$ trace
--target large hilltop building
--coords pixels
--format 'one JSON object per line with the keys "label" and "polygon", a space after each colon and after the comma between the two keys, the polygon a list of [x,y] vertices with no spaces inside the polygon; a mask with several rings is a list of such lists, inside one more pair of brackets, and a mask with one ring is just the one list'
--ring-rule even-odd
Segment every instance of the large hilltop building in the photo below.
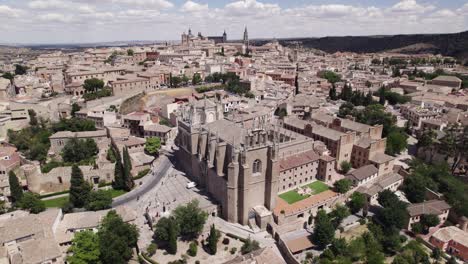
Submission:
{"label": "large hilltop building", "polygon": [[181,44],[185,46],[192,46],[196,44],[200,44],[206,42],[206,43],[210,43],[210,42],[215,44],[222,43],[226,43],[227,41],[227,35],[226,31],[220,36],[210,36],[206,37],[201,34],[201,32],[198,32],[197,36],[193,35],[191,30],[189,27],[188,33],[184,32],[181,36]]}
{"label": "large hilltop building", "polygon": [[334,173],[335,159],[325,155],[321,155],[311,151],[314,147],[314,141],[307,137],[266,122],[257,121],[248,129],[243,124],[223,119],[222,113],[216,103],[204,99],[182,110],[182,114],[178,123],[179,127],[179,133],[175,143],[180,147],[177,153],[178,159],[186,171],[220,203],[221,211],[224,218],[231,222],[237,222],[245,225],[253,221],[260,226],[265,226],[266,219],[271,219],[272,213],[276,206],[279,193],[289,191],[306,184],[318,180],[327,181],[332,180]]}

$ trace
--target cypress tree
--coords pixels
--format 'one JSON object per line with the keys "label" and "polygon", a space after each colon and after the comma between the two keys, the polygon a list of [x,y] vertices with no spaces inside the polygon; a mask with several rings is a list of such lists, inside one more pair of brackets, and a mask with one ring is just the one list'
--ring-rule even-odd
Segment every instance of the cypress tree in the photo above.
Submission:
{"label": "cypress tree", "polygon": [[124,170],[123,170],[125,185],[125,190],[129,191],[134,187],[134,183],[133,178],[131,172],[132,166],[129,154],[127,148],[125,148],[123,154],[123,164]]}
{"label": "cypress tree", "polygon": [[177,234],[178,236],[177,228],[177,224],[174,220],[169,226],[168,235],[169,239],[168,243],[168,247],[167,251],[171,254],[176,254],[177,252]]}
{"label": "cypress tree", "polygon": [[367,106],[373,103],[373,97],[371,92],[369,91],[366,96],[364,102],[364,106]]}
{"label": "cypress tree", "polygon": [[334,101],[337,100],[336,87],[334,83],[333,82],[332,87],[329,91],[329,95],[330,99]]}
{"label": "cypress tree", "polygon": [[10,171],[9,174],[9,179],[10,191],[13,202],[17,202],[21,200],[23,196],[23,190],[19,183],[19,181],[16,175],[13,171]]}
{"label": "cypress tree", "polygon": [[122,163],[122,159],[119,150],[116,148],[114,148],[115,159],[116,159],[114,174],[114,180],[112,184],[112,185],[114,189],[121,189],[119,190],[125,189],[125,184],[124,171]]}
{"label": "cypress tree", "polygon": [[70,183],[69,202],[75,207],[82,208],[86,203],[88,199],[89,195],[91,191],[91,187],[84,179],[83,174],[80,168],[75,164],[72,167],[71,178]]}
{"label": "cypress tree", "polygon": [[209,237],[207,238],[208,248],[211,254],[214,255],[217,253],[217,245],[219,238],[218,232],[215,228],[214,223],[211,227]]}
{"label": "cypress tree", "polygon": [[379,104],[384,105],[385,105],[385,88],[383,87],[382,86],[379,90]]}

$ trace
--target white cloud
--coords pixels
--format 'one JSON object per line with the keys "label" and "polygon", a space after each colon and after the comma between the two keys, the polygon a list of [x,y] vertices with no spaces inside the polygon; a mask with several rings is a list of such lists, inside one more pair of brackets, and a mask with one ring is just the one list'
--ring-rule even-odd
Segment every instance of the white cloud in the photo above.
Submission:
{"label": "white cloud", "polygon": [[208,4],[200,4],[190,0],[186,2],[184,2],[186,3],[182,6],[181,11],[186,12],[199,12],[206,11],[210,8],[208,8]]}
{"label": "white cloud", "polygon": [[160,9],[167,9],[171,8],[175,5],[174,4],[166,0],[112,0],[112,2],[117,3],[132,5],[146,7],[152,7]]}
{"label": "white cloud", "polygon": [[448,9],[442,9],[437,11],[432,14],[431,13],[431,17],[444,18],[449,18],[457,16],[458,15],[454,12]]}
{"label": "white cloud", "polygon": [[136,39],[149,39],[170,40],[179,39],[180,33],[190,26],[196,32],[200,31],[205,35],[216,35],[226,29],[230,39],[240,39],[246,24],[252,38],[275,37],[314,37],[334,35],[371,35],[380,34],[454,32],[466,30],[468,26],[468,3],[457,8],[433,7],[430,3],[438,1],[420,0],[394,0],[395,4],[389,7],[364,5],[341,1],[336,1],[344,4],[311,4],[315,1],[302,1],[310,4],[282,6],[287,1],[271,0],[231,0],[224,6],[215,8],[208,4],[208,0],[179,0],[176,9],[172,0],[9,0],[14,4],[0,5],[0,25],[8,25],[4,31],[12,42],[41,42],[94,41]]}
{"label": "white cloud", "polygon": [[33,9],[48,9],[65,8],[67,7],[67,3],[63,1],[59,0],[35,0],[28,3],[28,7],[32,8]]}
{"label": "white cloud", "polygon": [[22,11],[18,9],[12,8],[6,5],[0,5],[0,16],[11,17],[13,18],[18,17],[21,15]]}
{"label": "white cloud", "polygon": [[55,13],[48,13],[46,14],[40,15],[39,18],[41,21],[50,22],[56,22],[67,23],[72,21],[72,17],[71,16],[67,16],[63,14]]}
{"label": "white cloud", "polygon": [[367,16],[376,16],[381,14],[381,9],[373,7],[364,8],[360,7],[356,7],[349,5],[333,4],[331,5],[311,5],[301,8],[295,8],[286,10],[285,13],[294,16],[301,16],[319,18],[327,19],[328,18],[336,18],[348,16],[358,16],[362,17]]}
{"label": "white cloud", "polygon": [[230,3],[225,6],[225,10],[228,15],[232,15],[245,16],[250,15],[265,16],[273,14],[277,14],[282,10],[278,4],[271,4],[259,2],[255,0],[241,0],[234,2]]}
{"label": "white cloud", "polygon": [[397,3],[389,9],[394,12],[411,13],[422,13],[434,10],[436,7],[432,5],[423,5],[419,4],[416,0],[401,0],[401,1]]}

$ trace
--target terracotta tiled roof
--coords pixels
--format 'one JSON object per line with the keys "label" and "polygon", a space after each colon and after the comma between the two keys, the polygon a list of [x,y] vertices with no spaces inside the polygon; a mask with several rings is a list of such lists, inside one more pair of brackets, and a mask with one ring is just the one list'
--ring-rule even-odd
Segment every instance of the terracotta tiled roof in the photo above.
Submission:
{"label": "terracotta tiled roof", "polygon": [[305,152],[296,155],[290,156],[280,160],[280,171],[284,171],[310,163],[319,159],[319,155],[317,154],[312,150]]}

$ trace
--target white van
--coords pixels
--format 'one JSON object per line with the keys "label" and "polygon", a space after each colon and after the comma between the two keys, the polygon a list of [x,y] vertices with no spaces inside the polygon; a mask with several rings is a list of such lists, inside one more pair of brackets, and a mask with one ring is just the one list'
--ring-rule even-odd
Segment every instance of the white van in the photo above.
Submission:
{"label": "white van", "polygon": [[189,189],[193,188],[197,185],[196,184],[195,182],[191,182],[187,183],[187,184],[186,188]]}

